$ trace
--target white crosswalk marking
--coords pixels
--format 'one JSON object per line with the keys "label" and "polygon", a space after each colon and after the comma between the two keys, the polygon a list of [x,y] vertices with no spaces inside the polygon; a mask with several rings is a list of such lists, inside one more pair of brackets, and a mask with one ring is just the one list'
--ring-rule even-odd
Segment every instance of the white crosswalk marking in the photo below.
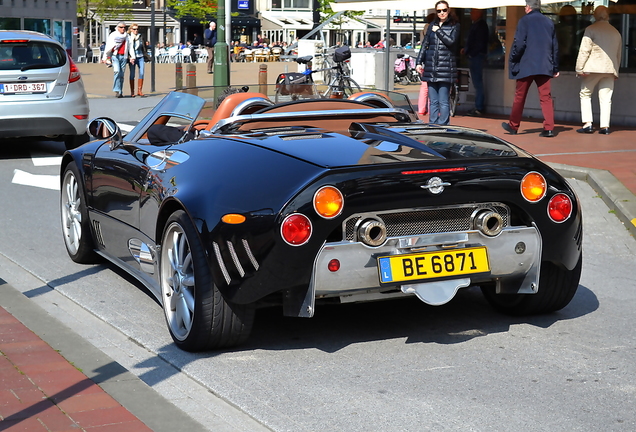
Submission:
{"label": "white crosswalk marking", "polygon": [[27,172],[21,170],[15,169],[13,178],[11,183],[17,184],[36,187],[54,190],[60,190],[60,184],[59,186],[60,179],[59,175],[41,175],[31,174]]}
{"label": "white crosswalk marking", "polygon": [[61,156],[52,156],[48,153],[35,152],[31,152],[31,159],[34,166],[59,166],[61,162],[62,158]]}

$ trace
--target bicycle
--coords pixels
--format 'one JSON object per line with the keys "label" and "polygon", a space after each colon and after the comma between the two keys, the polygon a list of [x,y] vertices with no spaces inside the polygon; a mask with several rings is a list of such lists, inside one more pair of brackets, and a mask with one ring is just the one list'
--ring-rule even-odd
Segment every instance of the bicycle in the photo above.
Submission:
{"label": "bicycle", "polygon": [[[353,94],[361,91],[361,87],[350,77],[350,72],[347,63],[352,54],[348,47],[343,47],[336,50],[332,56],[335,65],[315,70],[311,70],[313,55],[299,57],[295,60],[297,63],[305,65],[305,71],[301,73],[285,73],[278,76],[276,82],[276,102],[278,102],[279,95],[290,96],[290,100],[297,100],[302,96],[306,96],[311,94],[317,95],[321,98],[347,98]],[[324,72],[326,76],[327,88],[322,92],[318,90],[311,74]]]}
{"label": "bicycle", "polygon": [[449,94],[450,110],[450,116],[453,117],[455,116],[457,107],[459,104],[459,95],[460,91],[467,91],[469,86],[469,72],[466,70],[458,69],[458,76],[455,82],[451,86]]}

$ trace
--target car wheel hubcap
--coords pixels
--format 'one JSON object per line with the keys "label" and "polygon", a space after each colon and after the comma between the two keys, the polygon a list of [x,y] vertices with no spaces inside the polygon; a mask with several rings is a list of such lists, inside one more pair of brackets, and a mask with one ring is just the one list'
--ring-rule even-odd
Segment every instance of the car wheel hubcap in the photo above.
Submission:
{"label": "car wheel hubcap", "polygon": [[177,339],[182,340],[186,338],[191,330],[194,318],[194,272],[192,262],[192,256],[188,241],[182,229],[177,223],[172,223],[168,229],[162,250],[162,279],[163,303],[168,323],[173,334]]}
{"label": "car wheel hubcap", "polygon": [[62,220],[65,242],[69,250],[72,254],[76,254],[79,248],[82,232],[82,217],[80,209],[81,203],[81,198],[79,192],[79,186],[74,175],[69,172],[66,176],[64,184],[62,198],[63,200],[61,208],[63,213]]}

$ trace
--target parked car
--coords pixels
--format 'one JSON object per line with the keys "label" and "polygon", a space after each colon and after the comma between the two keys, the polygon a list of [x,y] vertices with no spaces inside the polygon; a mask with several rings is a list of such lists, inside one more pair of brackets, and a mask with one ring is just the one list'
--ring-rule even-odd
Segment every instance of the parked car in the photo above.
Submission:
{"label": "parked car", "polygon": [[47,35],[31,31],[18,31],[0,30],[0,138],[29,137],[44,136],[63,140],[68,148],[73,148],[89,140],[86,131],[89,113],[89,104],[79,70],[62,45]]}
{"label": "parked car", "polygon": [[234,93],[224,98],[216,110],[213,102],[219,90],[187,89],[194,94],[171,92],[125,137],[113,119],[97,118],[89,124],[90,133],[99,139],[64,154],[61,166],[61,215],[64,240],[69,256],[76,262],[91,263],[99,254],[129,272],[149,288],[164,308],[169,330],[176,345],[190,351],[227,347],[245,342],[251,330],[256,306],[279,304],[286,316],[311,317],[322,303],[382,300],[413,295],[432,306],[448,303],[462,287],[479,286],[494,309],[511,314],[545,314],[566,307],[577,290],[582,264],[582,219],[578,199],[563,177],[533,156],[495,136],[463,127],[422,124],[405,95],[389,92],[363,91],[347,99],[312,99],[274,104],[268,96],[276,93],[257,85],[259,92]]}

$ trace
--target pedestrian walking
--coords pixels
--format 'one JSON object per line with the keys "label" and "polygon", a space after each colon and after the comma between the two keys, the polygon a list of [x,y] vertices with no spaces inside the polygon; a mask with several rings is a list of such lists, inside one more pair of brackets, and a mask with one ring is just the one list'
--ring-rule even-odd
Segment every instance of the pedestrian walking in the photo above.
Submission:
{"label": "pedestrian walking", "polygon": [[526,0],[525,15],[519,20],[509,57],[509,79],[516,79],[516,87],[514,99],[509,121],[502,123],[502,127],[510,134],[516,134],[519,128],[528,91],[533,81],[537,85],[542,113],[544,118],[542,131],[538,136],[545,137],[554,137],[554,111],[551,93],[551,79],[559,76],[558,65],[558,44],[553,22],[540,12],[541,0]]}
{"label": "pedestrian walking", "polygon": [[111,32],[107,39],[102,60],[102,62],[112,64],[114,76],[113,83],[113,91],[118,99],[123,97],[123,85],[126,65],[131,57],[130,50],[129,36],[126,32],[126,23],[122,21],[117,24],[115,31]]}
{"label": "pedestrian walking", "polygon": [[214,47],[217,41],[217,36],[216,23],[213,21],[209,23],[209,28],[205,30],[204,35],[204,42],[208,54],[207,67],[207,73],[212,74],[214,71]]}
{"label": "pedestrian walking", "polygon": [[468,57],[470,74],[475,90],[475,104],[474,109],[468,112],[468,115],[481,116],[485,110],[485,100],[483,78],[483,72],[486,56],[488,51],[489,31],[487,23],[483,18],[483,10],[472,8],[470,13],[471,19],[471,25],[467,37],[465,46],[460,52]]}
{"label": "pedestrian walking", "polygon": [[581,78],[580,102],[583,127],[576,131],[580,133],[593,133],[593,120],[591,96],[594,89],[598,84],[598,93],[600,108],[600,126],[599,133],[606,135],[610,133],[609,129],[611,112],[611,102],[614,86],[614,82],[619,76],[618,72],[621,60],[622,37],[618,30],[609,23],[609,14],[606,6],[598,6],[594,12],[595,23],[586,28],[580,47],[575,68],[577,76]]}
{"label": "pedestrian walking", "polygon": [[450,108],[449,97],[451,84],[457,80],[456,51],[459,32],[459,26],[455,17],[450,8],[449,4],[444,0],[440,0],[435,4],[436,16],[433,22],[429,25],[421,48],[416,61],[416,70],[428,84],[429,110],[429,123],[448,125],[450,120]]}
{"label": "pedestrian walking", "polygon": [[145,96],[142,91],[144,80],[145,63],[151,60],[147,52],[146,42],[142,34],[140,34],[138,24],[134,23],[130,26],[129,34],[132,54],[131,55],[130,73],[129,80],[131,92],[131,97],[135,97],[135,72],[138,67],[139,71],[137,86],[137,94],[141,97]]}

